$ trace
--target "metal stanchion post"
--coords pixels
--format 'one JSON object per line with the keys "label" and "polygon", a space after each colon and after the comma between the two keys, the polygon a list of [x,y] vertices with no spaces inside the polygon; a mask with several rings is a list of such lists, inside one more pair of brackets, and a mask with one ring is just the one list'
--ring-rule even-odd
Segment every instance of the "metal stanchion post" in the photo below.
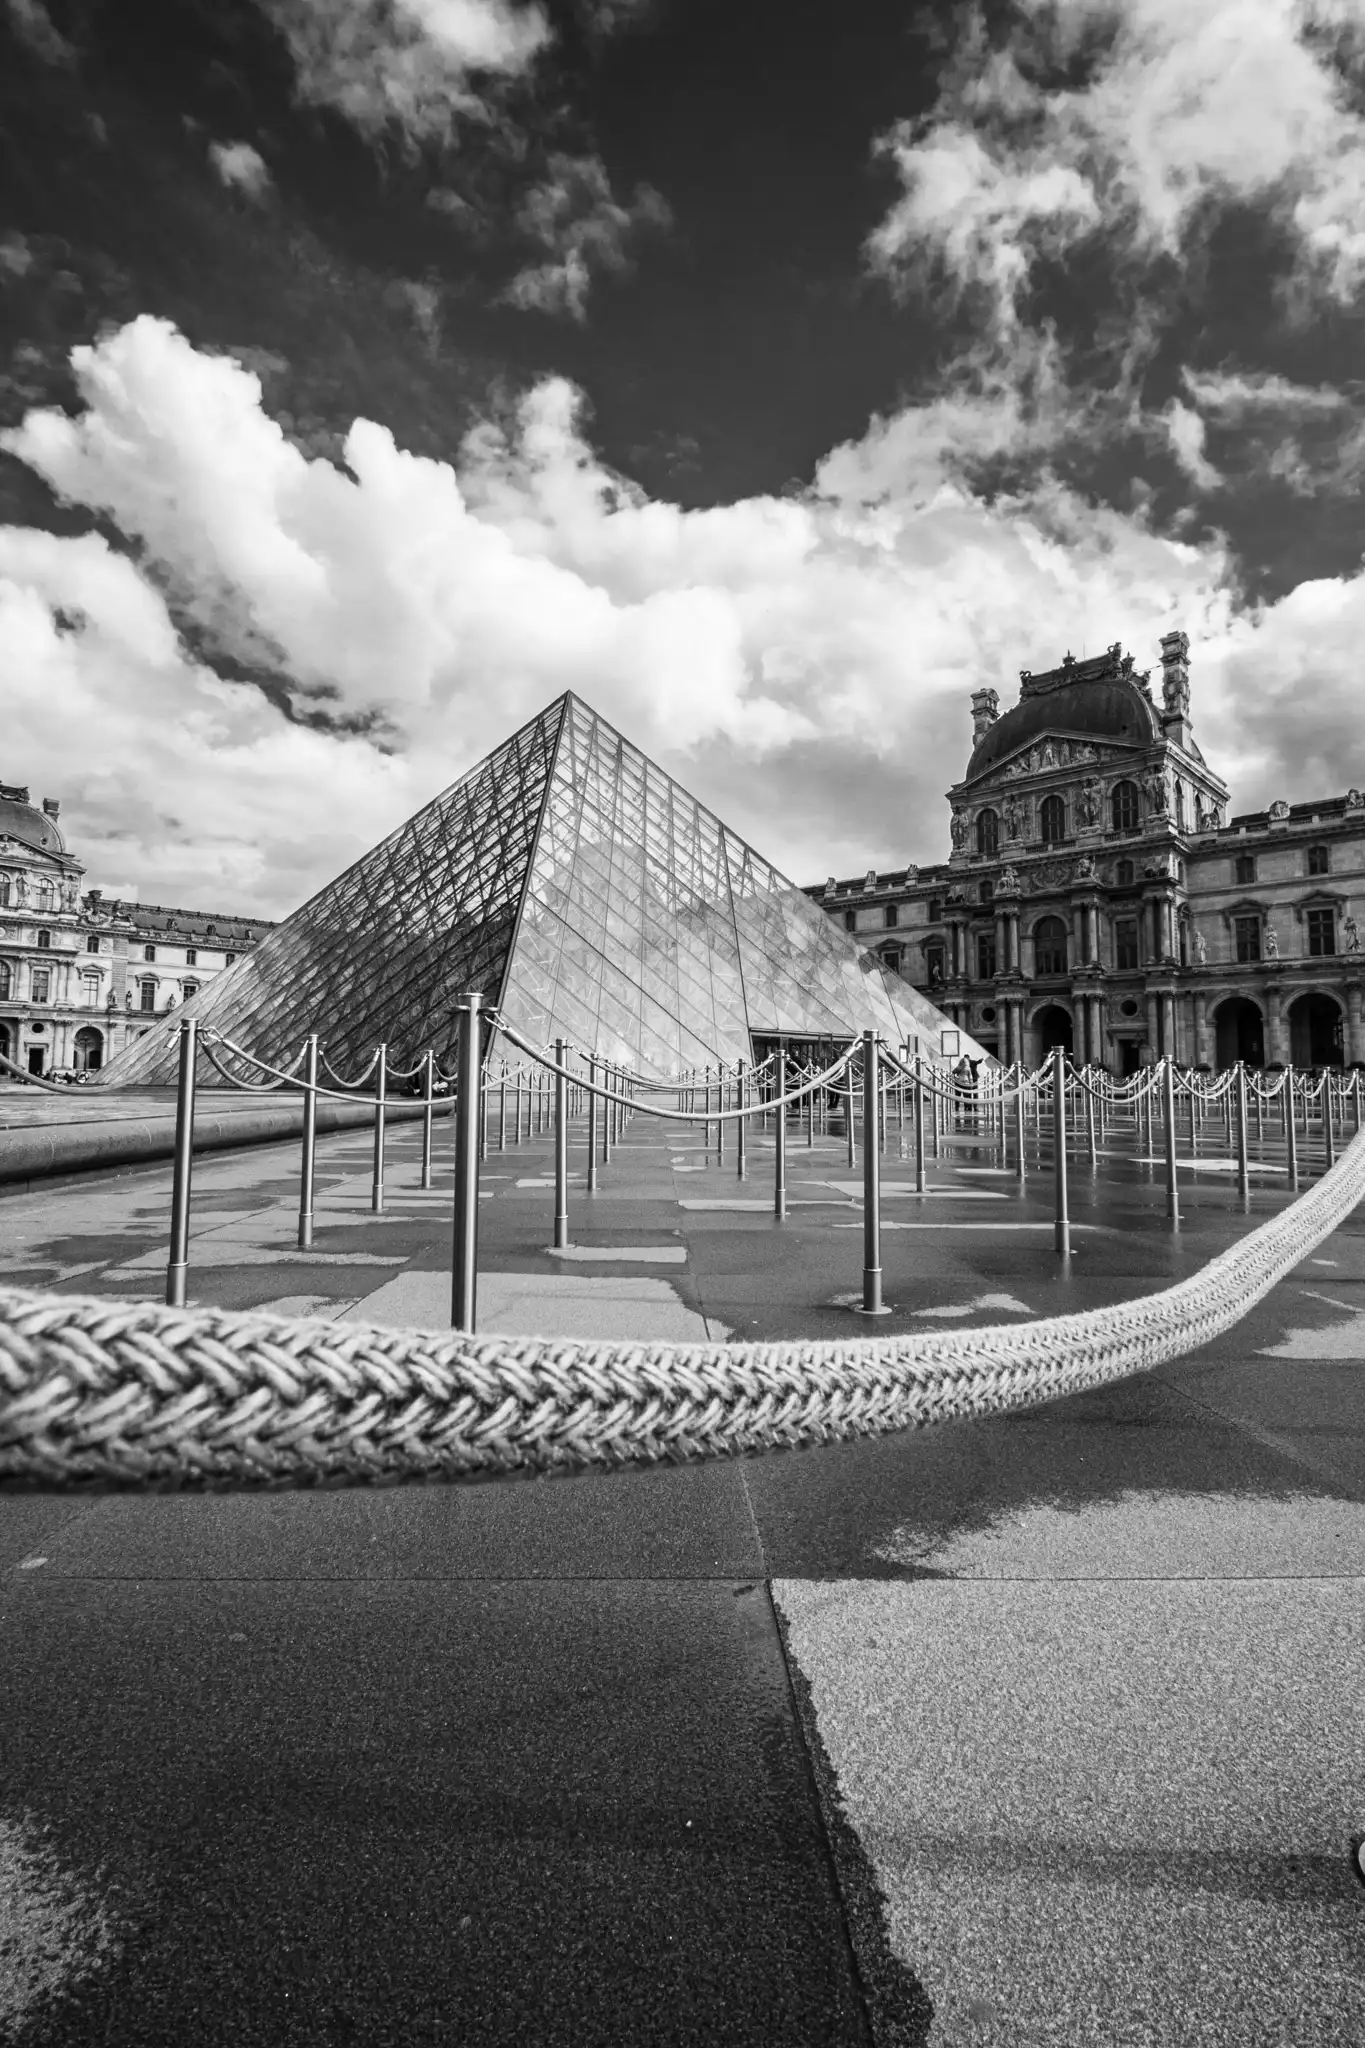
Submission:
{"label": "metal stanchion post", "polygon": [[598,1098],[595,1091],[596,1073],[596,1062],[594,1056],[587,1056],[587,1166],[586,1185],[588,1194],[597,1191],[597,1142]]}
{"label": "metal stanchion post", "polygon": [[738,1063],[737,1097],[740,1114],[736,1121],[737,1178],[743,1181],[746,1177],[746,1118],[744,1112],[747,1106],[746,1097],[746,1080],[745,1061],[741,1058]]}
{"label": "metal stanchion post", "polygon": [[481,1064],[479,1082],[479,1161],[486,1161],[489,1153],[489,1118],[490,1110],[488,1077]]}
{"label": "metal stanchion post", "polygon": [[1335,1148],[1333,1124],[1333,1095],[1332,1074],[1329,1070],[1324,1072],[1322,1086],[1324,1138],[1324,1154],[1325,1166],[1330,1169],[1335,1159]]}
{"label": "metal stanchion post", "polygon": [[376,1071],[373,1140],[372,1213],[381,1213],[383,1209],[384,1189],[384,1155],[387,1079],[387,1045],[381,1042],[378,1050]]}
{"label": "metal stanchion post", "polygon": [[[785,1219],[787,1212],[786,1165],[786,1108],[779,1105],[774,1111],[775,1148],[774,1215],[779,1219]],[[773,1072],[774,1084],[774,1097],[778,1102],[785,1093],[785,1048],[779,1047],[774,1056]]]}
{"label": "metal stanchion post", "polygon": [[1299,1182],[1298,1165],[1294,1068],[1291,1064],[1285,1068],[1282,1083],[1284,1132],[1286,1147],[1286,1160],[1288,1184],[1291,1190],[1297,1190]]}
{"label": "metal stanchion post", "polygon": [[430,1190],[432,1186],[432,1141],[433,1135],[435,1058],[434,1049],[429,1049],[425,1057],[424,1102],[421,1177],[420,1185],[423,1190]]}
{"label": "metal stanchion post", "polygon": [[457,1002],[458,1028],[452,1314],[452,1327],[458,1332],[473,1335],[476,1329],[479,1127],[482,993],[472,990]]}
{"label": "metal stanchion post", "polygon": [[1052,1058],[1055,1220],[1054,1237],[1055,1250],[1062,1255],[1070,1254],[1070,1223],[1068,1209],[1065,1055],[1060,1045],[1055,1045]]}
{"label": "metal stanchion post", "polygon": [[1087,1066],[1083,1079],[1086,1114],[1088,1157],[1091,1174],[1097,1173],[1098,1154],[1097,1149],[1094,1090],[1094,1069]]}
{"label": "metal stanchion post", "polygon": [[1026,1179],[1025,1073],[1021,1062],[1017,1076],[1015,1102],[1015,1135],[1016,1151],[1015,1176],[1022,1185]]}
{"label": "metal stanchion post", "polygon": [[568,1116],[567,1079],[564,1071],[566,1044],[561,1037],[554,1042],[554,1053],[557,1071],[554,1077],[555,1208],[553,1244],[555,1249],[565,1249],[569,1244],[567,1203],[568,1185]]}
{"label": "metal stanchion post", "polygon": [[167,1270],[166,1303],[171,1306],[185,1306],[194,1125],[197,1048],[197,1018],[182,1018],[179,1027],[179,1056],[172,1203],[170,1257]]}
{"label": "metal stanchion post", "polygon": [[304,1093],[298,1248],[305,1249],[312,1247],[314,1199],[316,1119],[318,1064],[318,1034],[309,1034],[305,1042]]}
{"label": "metal stanchion post", "polygon": [[506,1150],[507,1137],[507,1066],[504,1060],[502,1067],[499,1094],[499,1126],[498,1149],[500,1154]]}
{"label": "metal stanchion post", "polygon": [[1352,1090],[1354,1113],[1353,1119],[1355,1132],[1359,1132],[1362,1124],[1361,1075],[1359,1067],[1353,1073]]}
{"label": "metal stanchion post", "polygon": [[1239,1195],[1244,1199],[1249,1198],[1249,1172],[1246,1069],[1243,1063],[1238,1061],[1235,1074],[1236,1096],[1236,1142],[1238,1185]]}
{"label": "metal stanchion post", "polygon": [[882,1301],[882,1271],[880,1255],[880,1074],[879,1043],[874,1032],[869,1029],[863,1032],[864,1261],[862,1313],[872,1315],[891,1313]]}
{"label": "metal stanchion post", "polygon": [[604,1166],[610,1163],[615,1106],[611,1098],[611,1092],[614,1088],[614,1072],[609,1063],[603,1061],[602,1084],[607,1093],[602,1105],[602,1139],[601,1162]]}
{"label": "metal stanchion post", "polygon": [[[848,1071],[847,1090],[847,1163],[850,1169],[856,1165],[855,1133],[855,1096],[853,1076],[851,1066]],[[866,1143],[866,1133],[864,1133],[864,1143]]]}
{"label": "metal stanchion post", "polygon": [[816,1091],[812,1086],[806,1098],[807,1110],[806,1122],[807,1128],[806,1146],[808,1150],[813,1149],[815,1141]]}
{"label": "metal stanchion post", "polygon": [[718,1167],[724,1164],[724,1111],[726,1107],[726,1087],[723,1068],[718,1065],[717,1076],[717,1125],[716,1158]]}
{"label": "metal stanchion post", "polygon": [[1163,1061],[1163,1096],[1167,1216],[1174,1222],[1178,1222],[1178,1191],[1173,1061],[1167,1055]]}
{"label": "metal stanchion post", "polygon": [[925,1098],[920,1054],[917,1049],[914,1060],[913,1108],[914,1142],[917,1193],[923,1194],[926,1190],[925,1151]]}

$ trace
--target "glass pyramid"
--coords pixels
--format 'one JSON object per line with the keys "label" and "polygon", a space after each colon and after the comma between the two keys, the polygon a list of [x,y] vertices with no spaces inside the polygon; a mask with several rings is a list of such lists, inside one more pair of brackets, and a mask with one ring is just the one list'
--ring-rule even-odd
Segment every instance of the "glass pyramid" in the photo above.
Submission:
{"label": "glass pyramid", "polygon": [[[655,1077],[754,1056],[755,1040],[843,1041],[870,1025],[889,1043],[939,1051],[943,1014],[876,958],[582,701],[567,693],[267,935],[252,954],[218,976],[175,1018],[194,1013],[272,1064],[289,1065],[314,1029],[335,1069],[356,1071],[382,1039],[397,1064],[412,1066],[429,1046],[449,1065],[456,1045],[456,998],[477,988],[535,1045],[562,1035],[581,1050]],[[103,1085],[154,1085],[175,1080],[174,1033],[158,1024],[103,1069]],[[962,1048],[976,1058],[981,1050],[962,1033]]]}

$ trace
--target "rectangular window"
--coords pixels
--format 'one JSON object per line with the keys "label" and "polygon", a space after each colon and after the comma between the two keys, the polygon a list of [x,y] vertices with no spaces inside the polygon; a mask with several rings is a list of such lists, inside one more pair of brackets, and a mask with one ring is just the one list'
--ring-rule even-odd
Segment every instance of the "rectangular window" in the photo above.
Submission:
{"label": "rectangular window", "polygon": [[940,899],[930,899],[928,905],[928,921],[932,923],[940,922],[942,917],[942,907]]}
{"label": "rectangular window", "polygon": [[994,979],[997,971],[996,958],[996,942],[993,934],[979,934],[977,940],[977,966],[978,978],[982,980]]}
{"label": "rectangular window", "polygon": [[31,1001],[36,1005],[46,1005],[50,999],[51,973],[46,969],[33,969],[31,979]]}
{"label": "rectangular window", "polygon": [[86,950],[91,953],[98,953],[101,949],[101,943],[99,934],[89,934],[86,940]]}
{"label": "rectangular window", "polygon": [[1114,930],[1115,948],[1115,965],[1117,971],[1133,971],[1139,967],[1138,946],[1138,927],[1136,919],[1120,919],[1115,922]]}
{"label": "rectangular window", "polygon": [[[857,915],[855,910],[846,910],[844,914],[844,923],[846,931],[853,932],[857,929]],[[232,963],[233,956],[229,953],[226,957],[228,965]]]}
{"label": "rectangular window", "polygon": [[143,958],[145,962],[154,962],[156,959],[156,948],[154,944],[145,944],[143,948]]}
{"label": "rectangular window", "polygon": [[1307,873],[1311,876],[1324,875],[1329,872],[1329,849],[1326,845],[1311,846],[1307,851]]}
{"label": "rectangular window", "polygon": [[1234,926],[1236,959],[1240,962],[1251,962],[1261,959],[1261,921],[1259,915],[1243,915],[1234,919]]}
{"label": "rectangular window", "polygon": [[898,924],[898,906],[894,904],[887,904],[884,909],[884,924],[886,928],[895,928]]}
{"label": "rectangular window", "polygon": [[1335,953],[1335,914],[1333,908],[1310,909],[1306,915],[1308,934],[1308,953],[1314,956],[1330,955]]}
{"label": "rectangular window", "polygon": [[100,974],[91,972],[84,975],[83,980],[85,992],[85,1000],[88,1007],[95,1007],[99,1005],[102,984]]}
{"label": "rectangular window", "polygon": [[[235,953],[229,951],[224,954],[224,963],[225,967],[231,967],[235,961]],[[853,925],[848,928],[852,929]]]}
{"label": "rectangular window", "polygon": [[51,950],[51,932],[47,929],[39,929],[36,936],[36,943],[38,948],[44,950]]}
{"label": "rectangular window", "polygon": [[1234,865],[1234,879],[1237,884],[1242,885],[1254,884],[1256,880],[1256,858],[1252,855],[1241,855],[1236,858]]}
{"label": "rectangular window", "polygon": [[188,967],[197,965],[197,951],[193,948],[186,948],[185,963]]}
{"label": "rectangular window", "polygon": [[153,1012],[155,1008],[156,986],[155,981],[149,979],[141,982],[140,987],[140,1009],[145,1012]]}

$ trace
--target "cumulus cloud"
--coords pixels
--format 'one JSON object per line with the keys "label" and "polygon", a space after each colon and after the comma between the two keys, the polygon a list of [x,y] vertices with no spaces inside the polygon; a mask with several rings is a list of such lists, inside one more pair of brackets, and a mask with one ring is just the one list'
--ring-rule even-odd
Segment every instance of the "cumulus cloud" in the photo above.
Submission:
{"label": "cumulus cloud", "polygon": [[[9,746],[29,777],[72,792],[73,835],[150,894],[233,893],[265,911],[285,911],[559,692],[571,687],[719,805],[747,835],[797,875],[942,854],[943,792],[966,758],[969,691],[1058,658],[1065,644],[1124,638],[1142,657],[1176,623],[1200,646],[1229,633],[1235,610],[1226,553],[1162,538],[1139,517],[1097,507],[1051,478],[986,499],[929,446],[943,424],[924,426],[919,475],[898,486],[886,436],[831,452],[812,491],[690,512],[653,499],[603,465],[590,446],[580,395],[555,378],[470,434],[455,465],[411,456],[376,422],[356,420],[345,442],[345,470],[299,452],[263,408],[259,379],[229,359],[199,353],[167,323],[144,317],[72,357],[82,411],[34,410],[3,442],[69,502],[101,513],[136,545],[137,563],[98,540],[6,531],[0,553],[6,671],[24,677],[10,712]],[[330,718],[331,732],[288,723],[261,690],[225,677],[266,670],[302,716]],[[73,792],[68,734],[88,736],[79,785]]]}
{"label": "cumulus cloud", "polygon": [[501,295],[504,301],[518,307],[585,318],[588,293],[595,273],[606,271],[619,274],[631,268],[630,242],[643,231],[667,229],[672,214],[661,194],[647,184],[638,184],[629,204],[623,205],[613,196],[607,171],[599,157],[552,155],[546,177],[529,189],[518,210],[516,225],[523,236],[545,253],[541,260],[522,267]]}
{"label": "cumulus cloud", "polygon": [[258,202],[267,198],[273,189],[271,174],[261,154],[250,143],[239,141],[230,143],[210,143],[208,152],[210,161],[221,182],[228,187],[240,190]]}
{"label": "cumulus cloud", "polygon": [[956,291],[975,287],[986,296],[1001,327],[1014,323],[1039,259],[1058,256],[1099,234],[1117,259],[1140,265],[1162,255],[1180,259],[1203,224],[1232,202],[1271,210],[1293,240],[1304,275],[1339,301],[1353,300],[1365,282],[1365,128],[1358,91],[1363,60],[1359,10],[1345,0],[1090,0],[1015,0],[1003,38],[992,41],[980,5],[971,6],[936,104],[926,115],[895,125],[880,141],[905,190],[867,244],[872,264],[898,283],[937,273]]}
{"label": "cumulus cloud", "polygon": [[552,37],[546,12],[532,0],[362,0],[262,0],[288,41],[295,66],[299,96],[306,102],[333,107],[364,134],[375,136],[394,125],[413,141],[451,138],[460,116],[476,121],[487,117],[487,105],[477,84],[525,75]]}
{"label": "cumulus cloud", "polygon": [[1167,404],[1160,416],[1178,465],[1193,484],[1204,490],[1216,489],[1224,482],[1221,474],[1208,459],[1205,452],[1206,426],[1199,412],[1173,397]]}

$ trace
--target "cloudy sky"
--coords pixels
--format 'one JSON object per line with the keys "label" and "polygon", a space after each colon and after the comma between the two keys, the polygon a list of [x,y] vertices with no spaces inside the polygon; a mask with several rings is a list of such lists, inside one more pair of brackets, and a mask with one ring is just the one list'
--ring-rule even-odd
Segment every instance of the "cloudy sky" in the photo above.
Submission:
{"label": "cloudy sky", "polygon": [[1365,785],[1365,377],[1365,9],[1359,0],[989,0],[989,5],[847,0],[834,12],[765,0],[0,0],[0,777],[55,796],[91,883],[161,901],[283,915],[567,686],[580,692],[800,881],[947,856],[946,789],[966,763],[970,691],[988,683],[1014,702],[1018,673],[1121,641],[1146,668],[1174,626],[1191,635],[1195,730],[1241,809]]}

